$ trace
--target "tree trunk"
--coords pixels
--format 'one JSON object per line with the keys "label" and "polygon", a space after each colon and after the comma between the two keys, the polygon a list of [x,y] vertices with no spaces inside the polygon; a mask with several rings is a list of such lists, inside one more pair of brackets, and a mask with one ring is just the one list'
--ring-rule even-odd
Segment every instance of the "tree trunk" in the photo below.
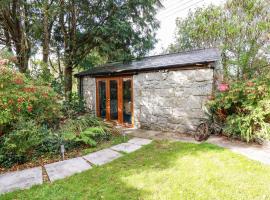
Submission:
{"label": "tree trunk", "polygon": [[9,52],[10,51],[11,52],[12,51],[12,47],[11,40],[9,32],[5,29],[4,28],[4,32],[6,40],[6,46]]}
{"label": "tree trunk", "polygon": [[15,50],[16,54],[17,62],[16,64],[22,74],[27,72],[29,59],[30,58],[31,46],[29,34],[30,30],[29,17],[29,12],[28,14],[29,9],[28,5],[24,4],[20,4],[20,1],[16,0],[12,0],[14,1],[11,1],[9,7],[2,7],[0,13],[5,32],[5,37],[9,38],[8,44],[9,48],[13,48],[9,45],[14,45],[13,49]]}
{"label": "tree trunk", "polygon": [[65,95],[66,100],[70,99],[71,98],[72,90],[72,80],[73,70],[71,66],[69,65],[65,65],[64,77]]}
{"label": "tree trunk", "polygon": [[21,56],[17,56],[17,65],[19,69],[19,72],[24,73],[26,73],[28,68],[28,62],[29,58],[27,56],[23,55]]}
{"label": "tree trunk", "polygon": [[46,0],[45,3],[43,13],[44,14],[43,19],[43,61],[44,63],[48,63],[49,51],[49,24],[48,13],[49,9],[48,5],[48,1]]}
{"label": "tree trunk", "polygon": [[23,45],[20,43],[25,43],[24,40],[20,40],[23,42],[15,44],[16,52],[17,62],[16,64],[19,70],[19,72],[24,73],[26,73],[28,68],[28,63],[30,55],[30,50],[27,46],[27,44]]}

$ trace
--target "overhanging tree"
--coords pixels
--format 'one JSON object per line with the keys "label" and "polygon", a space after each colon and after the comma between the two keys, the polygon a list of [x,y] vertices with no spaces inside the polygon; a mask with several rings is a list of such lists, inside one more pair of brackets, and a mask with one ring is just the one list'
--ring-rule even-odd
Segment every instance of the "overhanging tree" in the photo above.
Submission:
{"label": "overhanging tree", "polygon": [[143,56],[148,50],[152,48],[155,41],[155,30],[158,26],[158,22],[155,18],[156,10],[160,3],[155,0],[104,0],[83,0],[60,0],[59,2],[60,12],[58,16],[57,23],[53,30],[54,38],[58,44],[63,46],[63,56],[65,80],[65,93],[70,94],[72,90],[72,75],[74,70],[87,55],[93,51],[97,52],[101,55],[105,55],[112,59],[116,58],[123,60],[127,60],[134,56]]}
{"label": "overhanging tree", "polygon": [[31,4],[25,0],[4,0],[0,2],[0,44],[5,45],[10,51],[14,50],[17,58],[17,63],[16,63],[18,67],[20,72],[25,73],[28,68],[28,62],[31,55],[32,41],[32,32],[34,24],[31,17]]}

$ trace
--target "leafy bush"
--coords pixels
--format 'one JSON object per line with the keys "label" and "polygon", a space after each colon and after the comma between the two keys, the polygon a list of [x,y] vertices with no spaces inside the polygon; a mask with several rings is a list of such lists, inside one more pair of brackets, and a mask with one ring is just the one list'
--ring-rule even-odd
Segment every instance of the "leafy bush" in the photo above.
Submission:
{"label": "leafy bush", "polygon": [[96,146],[97,142],[104,140],[108,140],[111,137],[112,133],[110,128],[105,123],[94,117],[89,115],[85,115],[73,120],[71,119],[66,122],[61,128],[61,135],[63,136],[63,140],[65,141],[76,142],[86,144],[92,146]]}
{"label": "leafy bush", "polygon": [[21,164],[31,160],[34,160],[43,155],[60,155],[60,147],[63,143],[67,151],[83,145],[96,146],[98,142],[110,139],[113,132],[111,127],[93,116],[85,115],[86,116],[81,116],[76,119],[68,119],[65,123],[61,125],[60,129],[56,132],[44,125],[37,124],[34,120],[25,120],[24,118],[20,118],[16,123],[12,124],[13,130],[10,132],[0,137],[0,166],[5,167],[10,167],[15,164]]}
{"label": "leafy bush", "polygon": [[68,100],[66,100],[63,102],[62,109],[63,114],[69,118],[75,117],[79,115],[77,114],[81,114],[85,112],[85,103],[83,99],[79,97],[76,93],[72,93],[71,98]]}
{"label": "leafy bush", "polygon": [[[40,79],[33,79],[28,75],[22,74],[6,66],[8,61],[2,62],[0,59],[0,167],[9,167],[15,164],[19,164],[36,159],[43,155],[55,155],[60,153],[60,147],[63,143],[67,151],[82,145],[95,146],[99,142],[103,140],[108,140],[114,132],[112,128],[98,119],[89,115],[78,116],[85,112],[84,102],[73,93],[71,101],[64,101],[61,107],[58,95],[51,87]],[[60,123],[60,118],[63,123]]]}
{"label": "leafy bush", "polygon": [[33,157],[34,151],[41,143],[44,137],[46,137],[42,132],[41,128],[36,124],[33,120],[25,121],[21,118],[17,123],[13,125],[14,129],[13,131],[8,134],[6,134],[0,138],[0,142],[1,146],[0,151],[0,162],[1,166],[9,166],[15,163],[23,163],[27,161],[31,158]]}
{"label": "leafy bush", "polygon": [[63,142],[62,138],[60,137],[62,136],[57,133],[54,133],[53,130],[49,129],[45,126],[42,126],[41,129],[42,136],[43,136],[40,143],[36,149],[35,148],[35,152],[34,156],[37,157],[41,156],[42,155],[56,155],[60,153],[60,147]]}
{"label": "leafy bush", "polygon": [[212,112],[216,114],[220,119],[224,121],[225,125],[225,133],[231,136],[240,138],[245,141],[260,141],[270,139],[270,80],[269,76],[262,77],[245,81],[239,81],[233,82],[230,86],[229,90],[217,93],[214,100],[209,102],[209,106]]}
{"label": "leafy bush", "polygon": [[44,123],[49,124],[53,124],[58,119],[61,114],[60,109],[60,105],[58,102],[59,97],[56,94],[51,87],[37,80],[32,79],[27,77],[23,74],[4,66],[0,66],[0,128],[8,125],[22,117],[26,119],[35,119],[36,122],[42,124]]}

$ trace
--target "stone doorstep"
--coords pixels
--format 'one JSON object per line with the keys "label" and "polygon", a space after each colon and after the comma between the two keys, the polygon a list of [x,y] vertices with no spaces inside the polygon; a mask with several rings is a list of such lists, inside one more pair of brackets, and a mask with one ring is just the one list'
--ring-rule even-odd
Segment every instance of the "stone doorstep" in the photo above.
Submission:
{"label": "stone doorstep", "polygon": [[123,155],[119,153],[110,149],[105,149],[92,153],[91,153],[87,155],[82,157],[91,163],[95,164],[96,165],[102,165],[112,161],[122,156]]}
{"label": "stone doorstep", "polygon": [[142,146],[130,143],[122,143],[111,147],[109,147],[113,150],[122,152],[129,153],[133,152],[141,148]]}
{"label": "stone doorstep", "polygon": [[146,145],[151,143],[153,141],[149,139],[139,138],[133,138],[129,140],[128,143],[139,145]]}
{"label": "stone doorstep", "polygon": [[41,167],[37,167],[35,168],[27,169],[20,171],[12,172],[1,175],[0,176],[0,194],[3,193],[10,192],[19,189],[25,189],[29,188],[34,185],[41,184],[43,183],[42,170],[42,168]]}
{"label": "stone doorstep", "polygon": [[147,130],[137,129],[125,129],[124,132],[125,134],[130,135],[141,138],[152,138],[159,134],[162,134],[162,132],[160,131]]}
{"label": "stone doorstep", "polygon": [[52,182],[56,180],[65,178],[72,175],[76,173],[80,173],[81,172],[92,168],[90,164],[88,164],[82,157],[78,157],[76,158],[75,158],[58,162],[50,164],[48,164],[44,166],[49,177],[49,180]]}

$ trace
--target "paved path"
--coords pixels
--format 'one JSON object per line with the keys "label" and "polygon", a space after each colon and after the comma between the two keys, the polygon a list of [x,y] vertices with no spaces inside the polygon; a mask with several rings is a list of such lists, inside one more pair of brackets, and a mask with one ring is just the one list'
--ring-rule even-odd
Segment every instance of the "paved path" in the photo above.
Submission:
{"label": "paved path", "polygon": [[112,161],[122,156],[123,155],[119,153],[110,149],[103,149],[103,150],[89,154],[82,157],[91,163],[95,164],[96,165],[102,165]]}
{"label": "paved path", "polygon": [[[148,144],[152,142],[152,140],[139,138],[134,138],[125,143],[113,146],[110,148],[101,150],[84,156],[57,162],[45,165],[44,167],[49,178],[51,182],[73,175],[92,168],[92,165],[102,165],[110,162],[122,156],[123,156],[122,152],[129,153],[135,151],[139,149],[144,145]],[[20,171],[12,172],[0,175],[0,194],[20,189],[24,189],[29,188],[34,185],[41,184],[43,183],[42,171],[42,167],[33,168]]]}
{"label": "paved path", "polygon": [[87,170],[91,168],[91,165],[86,162],[83,158],[79,157],[77,158],[75,158],[58,162],[50,164],[48,164],[44,166],[47,173],[50,181],[52,182],[59,179],[63,179],[64,178],[72,175],[76,173],[79,173],[83,171]]}
{"label": "paved path", "polygon": [[[225,137],[222,137],[212,136],[206,142],[211,143],[232,150],[232,151],[243,155],[253,160],[259,161],[259,162],[270,165],[270,144],[263,145],[249,144],[242,142],[234,140],[229,140]],[[158,140],[168,139],[170,140],[186,142],[199,143],[192,138],[194,137],[191,137],[181,134],[169,132],[155,131],[151,130],[129,129],[125,129],[124,132],[126,134],[142,138],[148,138]]]}
{"label": "paved path", "polygon": [[40,167],[35,167],[37,168],[33,168],[20,171],[7,173],[2,175],[0,175],[0,194],[3,193],[12,191],[18,189],[24,189],[29,188],[34,185],[43,183],[42,182],[42,168]]}

